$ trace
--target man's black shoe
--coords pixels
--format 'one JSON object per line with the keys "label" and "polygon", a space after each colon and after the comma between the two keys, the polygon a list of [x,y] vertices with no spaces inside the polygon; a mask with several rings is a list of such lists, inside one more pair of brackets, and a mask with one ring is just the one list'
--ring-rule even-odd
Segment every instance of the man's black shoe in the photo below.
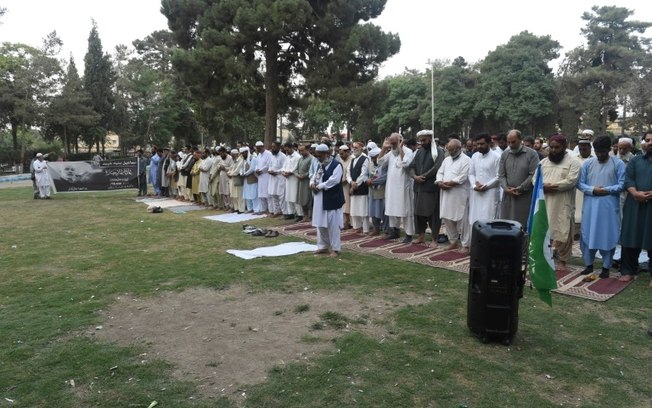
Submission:
{"label": "man's black shoe", "polygon": [[593,266],[591,265],[592,266],[588,266],[579,274],[584,275],[588,275],[592,273],[593,273]]}

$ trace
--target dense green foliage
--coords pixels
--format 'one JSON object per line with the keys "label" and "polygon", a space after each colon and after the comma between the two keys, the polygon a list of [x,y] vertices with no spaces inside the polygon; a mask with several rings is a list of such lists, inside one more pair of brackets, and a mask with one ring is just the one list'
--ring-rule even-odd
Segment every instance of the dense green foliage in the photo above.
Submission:
{"label": "dense green foliage", "polygon": [[465,136],[481,131],[502,131],[515,127],[527,134],[546,136],[558,129],[573,137],[583,127],[602,133],[615,123],[625,132],[636,134],[652,126],[652,45],[646,33],[652,22],[632,20],[633,10],[615,6],[594,7],[582,15],[584,44],[564,54],[557,73],[550,68],[559,57],[560,44],[553,38],[522,31],[478,61],[468,62],[461,56],[452,61],[433,61],[427,70],[406,69],[405,73],[377,80],[379,66],[400,50],[400,39],[369,22],[383,12],[385,0],[285,0],[161,1],[161,11],[168,21],[169,30],[156,31],[108,53],[103,50],[98,28],[93,22],[81,79],[73,59],[58,60],[61,41],[52,32],[39,47],[4,42],[0,47],[0,122],[10,133],[11,149],[3,148],[3,155],[18,160],[31,150],[30,128],[40,130],[42,141],[56,142],[67,156],[79,151],[79,145],[103,151],[107,131],[120,134],[122,155],[140,146],[227,143],[277,139],[277,126],[288,130],[293,140],[314,140],[328,133],[356,139],[379,139],[399,130],[409,137],[432,124],[438,136],[456,133]]}

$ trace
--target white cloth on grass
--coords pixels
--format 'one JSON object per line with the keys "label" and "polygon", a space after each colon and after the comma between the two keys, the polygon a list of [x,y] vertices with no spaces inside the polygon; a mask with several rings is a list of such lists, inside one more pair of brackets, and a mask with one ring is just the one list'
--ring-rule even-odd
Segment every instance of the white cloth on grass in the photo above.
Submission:
{"label": "white cloth on grass", "polygon": [[317,246],[316,245],[303,242],[290,242],[274,246],[262,247],[251,250],[238,250],[230,249],[225,252],[247,260],[262,257],[273,257],[291,255],[303,252],[313,252],[317,250]]}

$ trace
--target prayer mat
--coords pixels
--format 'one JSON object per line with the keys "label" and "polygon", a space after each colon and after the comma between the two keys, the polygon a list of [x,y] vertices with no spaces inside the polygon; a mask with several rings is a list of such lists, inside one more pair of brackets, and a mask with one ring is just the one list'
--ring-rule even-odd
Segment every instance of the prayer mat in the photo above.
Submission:
{"label": "prayer mat", "polygon": [[183,206],[174,207],[170,207],[169,210],[174,213],[177,214],[182,214],[191,211],[201,210],[206,209],[202,207],[197,205],[181,205]]}
{"label": "prayer mat", "polygon": [[[342,231],[342,247],[355,252],[375,255],[422,264],[428,266],[451,270],[468,274],[470,265],[470,259],[468,255],[461,253],[457,250],[446,250],[447,245],[441,245],[437,248],[432,248],[424,244],[405,244],[398,240],[389,240],[377,236],[371,237],[354,233]],[[599,279],[589,282],[583,282],[584,275],[579,275],[583,267],[569,266],[568,271],[557,270],[558,289],[554,292],[566,295],[574,296],[596,301],[606,301],[624,289],[630,283],[618,281],[619,273],[613,273],[609,279]],[[279,228],[279,231],[284,234],[311,240],[315,239],[315,229],[308,223],[301,223]],[[640,260],[646,260],[648,255],[642,253]],[[598,268],[595,272],[599,274],[600,270]]]}
{"label": "prayer mat", "polygon": [[254,219],[263,218],[267,215],[255,215],[251,213],[240,214],[234,213],[226,213],[228,214],[223,214],[208,216],[203,217],[205,218],[214,221],[229,223],[235,223],[249,221]]}
{"label": "prayer mat", "polygon": [[313,252],[318,250],[316,245],[303,242],[291,242],[272,246],[256,248],[252,250],[238,250],[230,249],[225,252],[246,260],[262,257],[273,257],[291,255],[303,252]]}
{"label": "prayer mat", "polygon": [[632,281],[628,282],[622,282],[618,280],[621,274],[612,272],[610,277],[605,279],[596,278],[601,270],[597,269],[595,273],[596,279],[588,282],[584,282],[584,278],[592,275],[581,275],[580,272],[584,269],[583,267],[569,266],[567,271],[557,271],[557,281],[558,287],[555,292],[597,301],[606,301],[620,292],[628,286]]}

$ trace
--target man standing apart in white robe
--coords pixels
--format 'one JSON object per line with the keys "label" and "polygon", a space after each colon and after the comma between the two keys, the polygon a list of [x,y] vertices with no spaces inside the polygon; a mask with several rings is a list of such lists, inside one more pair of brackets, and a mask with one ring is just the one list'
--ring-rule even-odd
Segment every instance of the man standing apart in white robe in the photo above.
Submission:
{"label": "man standing apart in white robe", "polygon": [[36,185],[39,191],[39,197],[42,199],[50,199],[50,195],[51,179],[48,171],[48,167],[47,163],[44,159],[44,155],[41,153],[37,153],[36,158],[33,164]]}
{"label": "man standing apart in white robe", "polygon": [[461,142],[457,139],[451,139],[446,146],[449,156],[445,158],[437,174],[436,183],[441,188],[440,201],[440,215],[445,226],[450,242],[449,251],[458,247],[458,236],[461,243],[460,253],[468,253],[470,242],[470,226],[468,220],[468,206],[470,190],[469,173],[471,165],[471,160],[467,155],[463,154]]}
{"label": "man standing apart in white robe", "polygon": [[321,163],[311,181],[310,188],[314,192],[312,225],[317,228],[317,243],[318,249],[314,255],[329,254],[333,256],[338,256],[341,248],[341,228],[343,228],[343,214],[344,196],[342,184],[343,171],[341,163],[334,159],[330,154],[329,148],[324,144],[319,144],[314,152]]}
{"label": "man standing apart in white robe", "polygon": [[265,147],[262,141],[258,141],[255,145],[256,150],[258,154],[255,172],[258,178],[258,187],[259,211],[253,214],[259,215],[264,213],[268,213],[269,209],[269,195],[268,190],[270,177],[268,171],[270,167],[272,159],[272,155]]}
{"label": "man standing apart in white robe", "polygon": [[286,214],[284,219],[289,220],[294,218],[300,211],[297,204],[299,180],[295,174],[296,169],[301,156],[295,149],[296,146],[289,142],[284,144],[284,148],[286,156],[285,163],[282,169],[281,174],[285,181],[285,200]]}
{"label": "man standing apart in white robe", "polygon": [[[413,225],[413,223],[407,223],[405,220],[411,210],[411,203],[408,199],[410,193],[411,185],[409,181],[409,167],[412,161],[414,155],[411,149],[403,145],[403,139],[401,135],[397,133],[393,133],[389,138],[383,148],[382,156],[379,159],[386,168],[387,172],[385,188],[385,214],[389,219],[389,233],[386,239],[396,239],[400,237],[400,231],[399,227],[403,219],[405,226]],[[407,235],[413,235],[414,231],[406,230]]]}
{"label": "man standing apart in white robe", "polygon": [[497,213],[500,200],[500,194],[498,174],[500,159],[500,153],[490,149],[491,141],[489,133],[479,133],[475,139],[476,151],[471,158],[471,164],[469,172],[469,180],[471,189],[469,200],[469,223],[471,227],[478,220],[490,220],[494,219]]}

